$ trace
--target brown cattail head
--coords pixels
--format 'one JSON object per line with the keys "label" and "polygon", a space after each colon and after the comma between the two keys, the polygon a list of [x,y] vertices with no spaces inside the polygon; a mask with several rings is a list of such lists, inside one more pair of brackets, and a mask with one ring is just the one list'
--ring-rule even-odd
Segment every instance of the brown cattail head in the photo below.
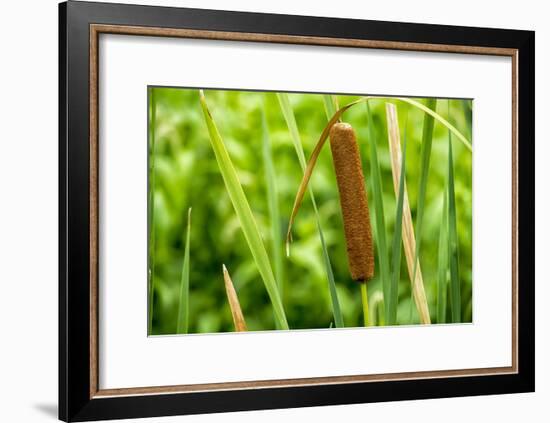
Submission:
{"label": "brown cattail head", "polygon": [[355,281],[366,282],[374,277],[374,251],[368,204],[359,151],[354,130],[349,123],[335,123],[330,130],[330,143],[337,182],[339,190],[350,272],[352,277]]}

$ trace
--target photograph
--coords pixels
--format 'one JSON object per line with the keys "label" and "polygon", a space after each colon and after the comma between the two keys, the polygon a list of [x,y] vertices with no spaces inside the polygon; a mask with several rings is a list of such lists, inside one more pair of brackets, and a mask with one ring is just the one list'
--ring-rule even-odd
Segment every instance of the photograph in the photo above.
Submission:
{"label": "photograph", "polygon": [[149,86],[148,91],[148,225],[147,296],[149,336],[279,330],[301,330],[472,323],[472,133],[473,99],[461,98],[390,97],[370,94],[284,92]]}

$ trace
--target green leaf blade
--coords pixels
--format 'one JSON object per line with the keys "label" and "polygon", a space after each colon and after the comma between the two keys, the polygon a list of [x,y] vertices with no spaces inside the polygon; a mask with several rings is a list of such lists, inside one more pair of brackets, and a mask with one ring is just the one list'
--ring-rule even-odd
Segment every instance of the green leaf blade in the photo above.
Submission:
{"label": "green leaf blade", "polygon": [[298,130],[297,125],[292,106],[290,103],[290,99],[286,93],[277,93],[277,97],[286,123],[289,130],[295,151],[298,157],[299,163],[304,171],[306,167],[306,161],[305,154],[301,142],[301,138]]}
{"label": "green leaf blade", "polygon": [[187,229],[185,245],[184,259],[182,269],[182,273],[180,285],[180,290],[178,314],[177,325],[177,334],[184,334],[188,333],[189,321],[189,279],[190,257],[190,245],[191,223],[191,208],[188,209]]}
{"label": "green leaf blade", "polygon": [[459,274],[458,239],[456,216],[456,209],[454,181],[453,152],[451,138],[451,133],[449,130],[448,137],[448,171],[449,219],[449,248],[450,270],[450,293],[452,322],[457,323],[461,322],[461,294]]}
{"label": "green leaf blade", "polygon": [[[432,147],[434,124],[434,117],[428,113],[424,115],[421,149],[421,170],[418,183],[419,189],[417,201],[416,232],[416,241],[415,264],[418,260],[421,241],[421,236],[423,225],[424,209],[430,162]],[[437,104],[437,99],[433,98],[428,99],[427,107],[435,112]]]}
{"label": "green leaf blade", "polygon": [[[375,222],[374,228],[377,245],[377,254],[380,270],[384,299],[389,298],[390,292],[390,265],[387,254],[386,228],[383,198],[382,192],[383,192],[381,172],[378,157],[377,147],[373,121],[369,103],[370,102],[366,101],[367,117],[368,122],[371,168],[371,185],[373,193],[374,212]],[[387,301],[384,301],[384,310],[385,322],[389,321],[389,310]]]}
{"label": "green leaf blade", "polygon": [[283,245],[281,231],[281,221],[279,209],[279,204],[274,165],[272,155],[266,116],[265,109],[262,104],[261,116],[262,122],[262,153],[264,165],[264,177],[265,179],[271,230],[272,257],[274,265],[275,278],[278,284],[279,290],[282,298],[284,290],[284,280]]}
{"label": "green leaf blade", "polygon": [[438,256],[438,268],[437,291],[437,323],[446,323],[447,305],[447,274],[449,262],[448,249],[448,241],[447,237],[448,227],[448,209],[447,200],[448,194],[446,191],[443,196],[443,207],[439,237]]}
{"label": "green leaf blade", "polygon": [[272,304],[277,323],[281,329],[289,330],[289,328],[277,285],[265,247],[251,209],[243,190],[232,162],[206,103],[205,97],[201,89],[200,100],[212,147],[229,196],[241,225],[242,230]]}
{"label": "green leaf blade", "polygon": [[[434,117],[427,113],[424,116],[422,137],[421,146],[421,170],[418,183],[419,189],[417,201],[415,238],[416,242],[414,259],[413,280],[416,278],[419,262],[420,247],[421,243],[424,211],[424,207],[429,169],[432,146],[434,124],[435,122]],[[431,97],[427,103],[427,107],[435,112],[437,104],[437,99]]]}
{"label": "green leaf blade", "polygon": [[325,111],[327,116],[327,120],[330,120],[331,118],[336,112],[338,108],[337,105],[337,101],[335,96],[326,94],[328,95],[323,95],[323,99]]}

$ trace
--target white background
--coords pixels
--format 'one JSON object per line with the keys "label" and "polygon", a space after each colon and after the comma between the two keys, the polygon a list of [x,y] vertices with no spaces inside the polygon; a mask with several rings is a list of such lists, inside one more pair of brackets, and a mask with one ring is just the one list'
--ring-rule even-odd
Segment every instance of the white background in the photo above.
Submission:
{"label": "white background", "polygon": [[[507,57],[368,50],[203,40],[173,39],[102,34],[100,38],[99,99],[100,182],[99,353],[99,389],[256,380],[281,379],[511,366],[511,149],[501,147],[511,144],[511,59]],[[216,87],[221,83],[227,88],[351,92],[375,94],[474,98],[473,129],[474,146],[473,159],[473,273],[474,289],[473,308],[474,324],[421,326],[396,328],[266,332],[223,336],[219,335],[146,337],[147,307],[147,282],[145,268],[146,258],[147,212],[147,108],[146,85]],[[348,64],[345,78],[339,77],[339,62]],[[498,190],[485,172],[490,166],[493,179],[501,181]],[[163,359],[153,366],[142,366],[155,357]],[[226,64],[221,80],[217,62]],[[282,62],[294,63],[292,67],[277,66]],[[501,160],[494,161],[494,151],[499,151]],[[219,351],[224,351],[224,360],[219,360]],[[188,62],[201,64],[189,68]]]}
{"label": "white background", "polygon": [[[0,33],[2,52],[0,103],[1,128],[0,179],[2,198],[0,210],[0,318],[2,334],[0,353],[0,420],[12,422],[55,421],[57,391],[57,1],[2,2]],[[542,94],[550,92],[548,80],[545,76],[550,74],[550,35],[544,1],[478,1],[462,0],[454,6],[438,1],[410,2],[405,0],[380,2],[366,5],[352,0],[333,2],[283,0],[263,2],[232,0],[230,9],[238,10],[403,21],[530,29],[537,30],[537,74],[543,76],[537,80],[537,168],[538,192],[545,194],[544,181],[550,181],[550,171],[545,160],[550,154],[543,118],[550,114],[550,109]],[[415,421],[440,422],[443,415],[448,423],[487,419],[502,422],[515,422],[521,419],[537,422],[548,421],[548,399],[550,395],[550,363],[540,359],[537,363],[537,393],[531,394],[330,407],[155,419],[149,421],[173,422],[232,422],[328,420]],[[550,310],[544,306],[550,294],[548,266],[541,266],[549,252],[544,240],[549,234],[548,220],[537,219],[537,357],[550,356],[547,328],[550,323]],[[157,2],[159,3],[223,9],[230,7],[222,0]],[[550,202],[539,195],[537,216],[550,216]]]}

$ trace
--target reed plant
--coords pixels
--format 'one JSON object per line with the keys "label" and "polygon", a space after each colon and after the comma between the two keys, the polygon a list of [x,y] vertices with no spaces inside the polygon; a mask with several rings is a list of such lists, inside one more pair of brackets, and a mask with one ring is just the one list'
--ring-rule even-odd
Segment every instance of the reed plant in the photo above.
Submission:
{"label": "reed plant", "polygon": [[[463,101],[449,102],[447,117],[437,111],[443,100],[398,97],[247,93],[172,89],[170,96],[158,87],[149,94],[149,237],[148,260],[149,314],[148,329],[150,334],[170,332],[171,303],[175,333],[214,331],[214,322],[224,321],[224,330],[244,331],[248,330],[387,325],[418,323],[457,323],[471,320],[471,257],[470,213],[465,206],[471,199],[471,117],[471,108]],[[170,222],[181,213],[182,203],[189,209],[184,229],[169,249],[164,239],[171,239]],[[206,277],[219,256],[223,284],[219,284],[219,270]],[[166,266],[166,256],[180,263],[179,271]],[[196,219],[191,240],[191,205]],[[298,213],[306,196],[307,200],[303,218]],[[225,215],[222,226],[210,218]],[[294,225],[301,228],[292,246]],[[323,145],[330,139],[330,150],[324,152]],[[327,309],[330,315],[328,319],[318,312]],[[308,100],[308,110],[304,112],[302,100]],[[414,307],[417,317],[405,311]],[[197,169],[198,159],[206,165]],[[400,120],[400,110],[408,117]],[[178,294],[172,302],[172,289]],[[409,275],[407,284],[402,269]],[[243,104],[243,98],[255,99]]]}

